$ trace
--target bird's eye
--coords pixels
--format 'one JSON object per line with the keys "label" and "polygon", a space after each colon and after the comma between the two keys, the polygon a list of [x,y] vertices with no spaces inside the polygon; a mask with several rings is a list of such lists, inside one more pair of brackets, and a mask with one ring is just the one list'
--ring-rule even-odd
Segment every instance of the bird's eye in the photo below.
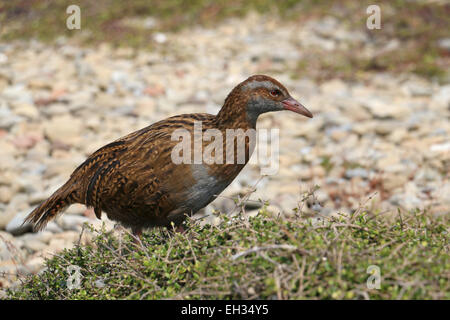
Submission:
{"label": "bird's eye", "polygon": [[273,90],[269,93],[273,96],[276,97],[281,95],[281,91],[277,89]]}

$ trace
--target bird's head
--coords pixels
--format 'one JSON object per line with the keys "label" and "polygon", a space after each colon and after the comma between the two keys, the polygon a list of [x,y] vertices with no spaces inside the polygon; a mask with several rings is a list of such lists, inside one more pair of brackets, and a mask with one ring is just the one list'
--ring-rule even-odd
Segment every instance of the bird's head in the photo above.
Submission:
{"label": "bird's head", "polygon": [[247,117],[249,121],[255,124],[259,115],[267,112],[289,110],[307,117],[312,118],[313,116],[309,110],[308,110],[289,94],[288,90],[279,82],[273,78],[265,75],[253,75],[234,88],[227,99],[232,104],[242,106],[247,114]]}

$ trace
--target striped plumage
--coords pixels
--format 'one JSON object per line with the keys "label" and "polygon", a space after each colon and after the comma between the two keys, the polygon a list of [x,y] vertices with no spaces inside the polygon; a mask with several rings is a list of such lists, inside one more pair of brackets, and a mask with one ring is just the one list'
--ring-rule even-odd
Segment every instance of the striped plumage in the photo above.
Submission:
{"label": "striped plumage", "polygon": [[[163,120],[121,138],[101,148],[88,157],[71,175],[70,179],[49,198],[34,210],[25,220],[33,224],[36,230],[40,230],[61,211],[73,203],[80,203],[93,208],[97,217],[101,219],[101,213],[105,212],[109,218],[131,228],[138,235],[143,228],[158,226],[170,226],[172,222],[177,226],[181,224],[186,215],[191,215],[208,204],[231,183],[248,161],[253,149],[246,139],[245,150],[245,163],[201,164],[174,164],[171,157],[172,150],[178,142],[171,139],[174,130],[184,129],[193,134],[195,123],[201,123],[203,132],[208,129],[217,129],[225,135],[226,129],[254,129],[258,115],[269,111],[290,110],[312,118],[310,113],[289,95],[288,91],[276,80],[267,76],[257,75],[249,78],[234,88],[226,99],[222,108],[216,116],[202,113],[177,115]],[[211,142],[202,141],[203,149]],[[225,154],[225,138],[223,142]]]}

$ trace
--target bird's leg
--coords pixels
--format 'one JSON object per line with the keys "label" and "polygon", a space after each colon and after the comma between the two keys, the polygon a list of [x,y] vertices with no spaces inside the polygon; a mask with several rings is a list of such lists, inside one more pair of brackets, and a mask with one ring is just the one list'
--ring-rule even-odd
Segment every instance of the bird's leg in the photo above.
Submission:
{"label": "bird's leg", "polygon": [[183,234],[186,232],[186,231],[182,224],[176,224],[172,222],[171,224],[167,225],[166,224],[166,228],[170,233],[174,232],[177,232]]}
{"label": "bird's leg", "polygon": [[137,227],[133,227],[132,230],[133,235],[134,239],[133,241],[137,244],[142,244],[141,240],[142,232],[142,228]]}
{"label": "bird's leg", "polygon": [[186,231],[182,225],[178,225],[177,227],[176,225],[175,231],[180,233],[183,234],[186,232]]}

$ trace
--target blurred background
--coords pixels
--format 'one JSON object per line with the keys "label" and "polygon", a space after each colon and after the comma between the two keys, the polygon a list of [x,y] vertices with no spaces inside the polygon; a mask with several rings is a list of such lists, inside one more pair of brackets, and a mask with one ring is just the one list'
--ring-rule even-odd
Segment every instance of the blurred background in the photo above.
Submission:
{"label": "blurred background", "polygon": [[[179,0],[130,1],[99,0],[95,1],[46,1],[19,0],[1,2],[0,10],[0,272],[15,272],[19,264],[24,272],[35,272],[41,268],[44,252],[54,252],[70,246],[78,237],[81,224],[85,221],[94,222],[92,213],[80,205],[69,208],[67,213],[40,234],[31,234],[29,226],[21,226],[23,217],[67,180],[73,170],[93,151],[112,140],[171,115],[190,112],[217,112],[231,88],[253,74],[265,74],[278,78],[315,116],[309,120],[288,113],[263,115],[258,128],[280,128],[280,169],[276,175],[264,177],[257,183],[256,192],[248,193],[260,178],[258,165],[249,165],[223,194],[201,213],[214,224],[214,211],[230,212],[234,209],[236,196],[250,195],[245,211],[255,215],[265,202],[269,211],[288,215],[298,213],[311,216],[347,214],[359,208],[372,212],[385,214],[412,213],[416,210],[442,215],[450,213],[450,83],[450,5],[448,1],[280,1],[258,0],[241,1]],[[380,29],[369,29],[367,7],[378,4],[380,16]],[[74,13],[66,10],[72,4],[80,8],[80,28],[70,30],[67,25]],[[14,255],[7,249],[6,240],[17,248]],[[0,278],[0,285],[8,286],[8,280]]]}

